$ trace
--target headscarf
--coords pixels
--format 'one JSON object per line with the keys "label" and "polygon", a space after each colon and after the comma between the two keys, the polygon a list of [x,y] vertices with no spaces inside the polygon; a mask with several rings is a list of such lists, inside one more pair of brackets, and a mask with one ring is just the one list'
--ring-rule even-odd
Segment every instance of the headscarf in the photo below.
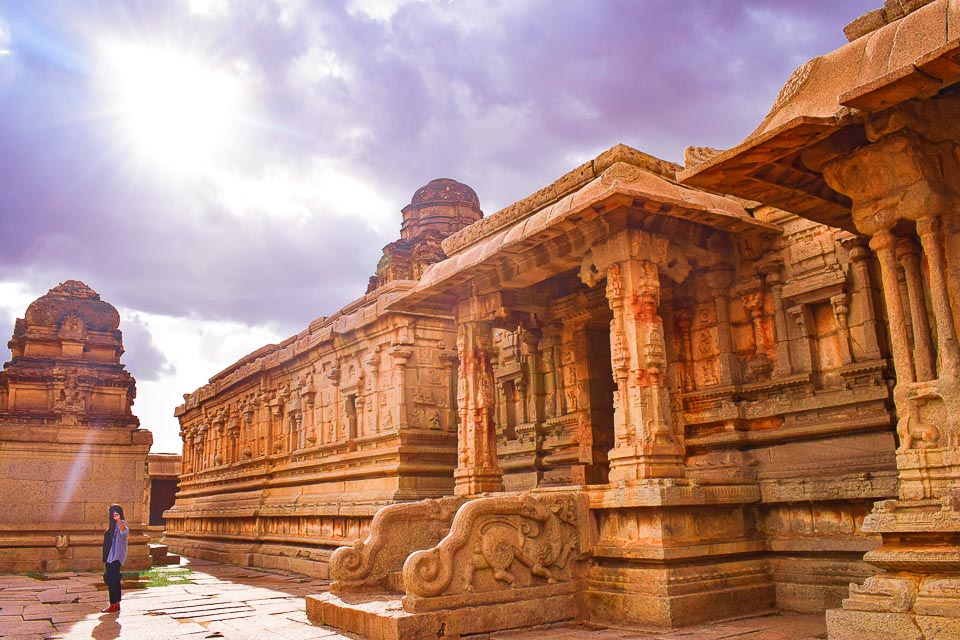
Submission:
{"label": "headscarf", "polygon": [[119,513],[121,521],[125,519],[123,510],[121,506],[117,504],[112,504],[108,509],[109,526],[103,535],[102,560],[106,564],[111,548],[115,532],[116,523],[113,517],[114,512]]}

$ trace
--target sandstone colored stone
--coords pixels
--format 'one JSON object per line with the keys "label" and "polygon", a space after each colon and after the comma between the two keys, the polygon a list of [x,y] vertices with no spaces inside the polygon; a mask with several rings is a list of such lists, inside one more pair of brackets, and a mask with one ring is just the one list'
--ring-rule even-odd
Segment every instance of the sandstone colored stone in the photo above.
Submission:
{"label": "sandstone colored stone", "polygon": [[0,492],[4,497],[0,512],[0,571],[41,572],[67,569],[88,570],[101,565],[101,534],[107,525],[107,507],[114,502],[122,504],[132,530],[126,569],[150,566],[145,537],[142,533],[145,460],[152,438],[131,411],[136,384],[119,360],[123,351],[118,312],[83,283],[71,280],[59,285],[28,306],[23,319],[18,319],[9,346],[13,356],[0,373]]}
{"label": "sandstone colored stone", "polygon": [[[878,269],[895,380],[897,499],[880,500],[862,520],[862,532],[881,538],[881,545],[863,556],[874,568],[872,576],[851,585],[842,609],[829,612],[830,637],[950,637],[960,617],[960,560],[954,548],[960,532],[956,489],[960,474],[960,349],[958,345],[960,286],[960,219],[957,215],[960,198],[956,185],[960,169],[960,127],[958,121],[960,69],[955,27],[960,5],[948,0],[893,1],[850,26],[851,43],[802,66],[786,84],[766,120],[739,146],[686,169],[681,176],[687,184],[705,186],[753,199],[861,234],[868,241]],[[930,614],[936,621],[921,630],[917,620]],[[794,158],[804,170],[780,171]],[[824,117],[850,108],[851,119]]]}
{"label": "sandstone colored stone", "polygon": [[[688,149],[685,169],[620,145],[485,219],[473,189],[446,178],[429,182],[404,209],[400,240],[387,246],[365,296],[281,343],[254,351],[189,395],[177,410],[184,436],[181,494],[166,515],[170,548],[197,556],[260,566],[281,566],[337,579],[336,592],[308,598],[309,619],[375,638],[452,637],[573,619],[670,628],[773,610],[827,611],[830,638],[950,638],[960,617],[957,484],[960,479],[960,217],[959,55],[955,39],[960,5],[950,0],[890,2],[848,27],[850,43],[795,70],[758,129],[733,150]],[[41,407],[45,390],[26,384],[18,396],[25,407]],[[418,535],[403,535],[417,525],[417,513],[430,522]]]}

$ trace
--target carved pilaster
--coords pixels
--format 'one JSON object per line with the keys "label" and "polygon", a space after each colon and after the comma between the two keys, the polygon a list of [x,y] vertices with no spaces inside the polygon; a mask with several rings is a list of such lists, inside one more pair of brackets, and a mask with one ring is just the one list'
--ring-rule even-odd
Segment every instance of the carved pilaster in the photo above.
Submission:
{"label": "carved pilaster", "polygon": [[[371,381],[371,389],[378,390],[378,383],[380,360],[380,348],[376,347],[364,361]],[[375,434],[380,432],[379,404],[375,396],[370,410],[371,412],[372,432]]]}
{"label": "carved pilaster", "polygon": [[693,321],[693,302],[688,300],[675,305],[675,312],[676,326],[679,345],[680,371],[681,378],[679,386],[684,392],[694,391],[695,385],[691,332]]}
{"label": "carved pilaster", "polygon": [[717,338],[718,344],[720,377],[719,386],[729,386],[740,382],[739,368],[734,351],[729,312],[729,303],[730,289],[733,279],[733,268],[725,265],[717,265],[706,276],[707,284],[714,293],[714,299],[716,307]]}
{"label": "carved pilaster", "polygon": [[388,352],[393,362],[396,374],[395,379],[395,403],[396,412],[394,424],[400,428],[404,428],[408,426],[406,367],[410,357],[413,355],[413,350],[408,344],[395,344]]}
{"label": "carved pilaster", "polygon": [[521,423],[540,422],[543,418],[543,376],[541,368],[539,344],[541,339],[541,333],[539,329],[520,327],[520,336],[521,362],[524,372],[520,379],[521,384],[519,388],[523,402],[520,419]]}
{"label": "carved pilaster", "polygon": [[780,269],[767,274],[766,282],[770,287],[774,310],[774,319],[776,335],[777,360],[776,369],[778,376],[787,376],[794,372],[790,356],[788,324],[782,296],[783,288],[783,277]]}
{"label": "carved pilaster", "polygon": [[560,349],[559,345],[562,328],[556,324],[551,324],[544,328],[541,343],[541,360],[543,368],[544,414],[546,419],[558,417],[563,414],[562,399],[562,377]]}
{"label": "carved pilaster", "polygon": [[741,300],[745,309],[749,312],[754,334],[754,353],[750,357],[747,363],[749,377],[753,380],[761,380],[769,377],[773,366],[766,351],[767,347],[767,340],[763,324],[764,308],[764,291],[758,287],[741,294]]}
{"label": "carved pilaster", "polygon": [[340,420],[340,413],[339,409],[340,395],[339,388],[341,371],[339,366],[333,366],[327,372],[327,378],[332,388],[332,413],[330,422],[327,433],[327,442],[330,443],[336,442],[341,439]]}
{"label": "carved pilaster", "polygon": [[858,236],[843,243],[848,246],[851,265],[851,287],[852,295],[851,303],[857,319],[857,327],[851,327],[851,334],[856,343],[860,345],[863,352],[863,357],[868,360],[881,358],[877,332],[877,317],[873,297],[873,284],[870,273],[870,254],[866,239]]}
{"label": "carved pilaster", "polygon": [[458,321],[457,347],[460,363],[458,379],[459,434],[458,443],[458,466],[454,473],[456,495],[468,495],[503,490],[502,473],[498,463],[496,447],[494,386],[495,382],[492,358],[493,342],[493,327],[488,321]]}
{"label": "carved pilaster", "polygon": [[851,364],[853,360],[851,349],[849,324],[848,323],[849,306],[846,293],[841,293],[830,297],[831,305],[833,310],[838,332],[838,338],[841,361],[844,365]]}

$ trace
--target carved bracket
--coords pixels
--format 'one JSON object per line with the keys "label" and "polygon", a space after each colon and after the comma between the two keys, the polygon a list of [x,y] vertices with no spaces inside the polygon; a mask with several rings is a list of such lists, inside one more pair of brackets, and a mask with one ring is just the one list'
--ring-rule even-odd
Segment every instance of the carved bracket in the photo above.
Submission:
{"label": "carved bracket", "polygon": [[[537,492],[477,499],[464,505],[456,515],[449,534],[434,548],[413,553],[404,564],[403,577],[407,595],[404,599],[404,608],[410,612],[460,606],[528,600],[571,586],[578,577],[581,562],[590,554],[594,538],[585,495],[576,490]],[[544,591],[532,597],[530,589]]]}
{"label": "carved bracket", "polygon": [[440,499],[431,499],[413,503],[392,504],[380,509],[373,518],[369,534],[365,540],[356,542],[352,547],[341,547],[335,550],[330,559],[329,572],[333,582],[330,586],[330,591],[338,594],[384,589],[401,591],[403,586],[397,583],[404,561],[412,552],[434,546],[446,535],[457,511],[466,500],[460,497],[447,497]]}

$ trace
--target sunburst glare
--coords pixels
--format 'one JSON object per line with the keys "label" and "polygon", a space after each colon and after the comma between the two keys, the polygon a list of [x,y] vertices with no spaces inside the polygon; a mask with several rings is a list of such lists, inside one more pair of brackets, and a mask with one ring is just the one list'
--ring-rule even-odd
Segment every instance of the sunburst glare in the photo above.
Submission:
{"label": "sunburst glare", "polygon": [[108,113],[115,118],[121,136],[143,157],[165,169],[180,172],[193,172],[207,169],[226,156],[232,143],[237,140],[243,105],[243,88],[238,69],[224,69],[168,47],[151,47],[117,43],[111,43],[103,48],[108,74],[106,96]]}

